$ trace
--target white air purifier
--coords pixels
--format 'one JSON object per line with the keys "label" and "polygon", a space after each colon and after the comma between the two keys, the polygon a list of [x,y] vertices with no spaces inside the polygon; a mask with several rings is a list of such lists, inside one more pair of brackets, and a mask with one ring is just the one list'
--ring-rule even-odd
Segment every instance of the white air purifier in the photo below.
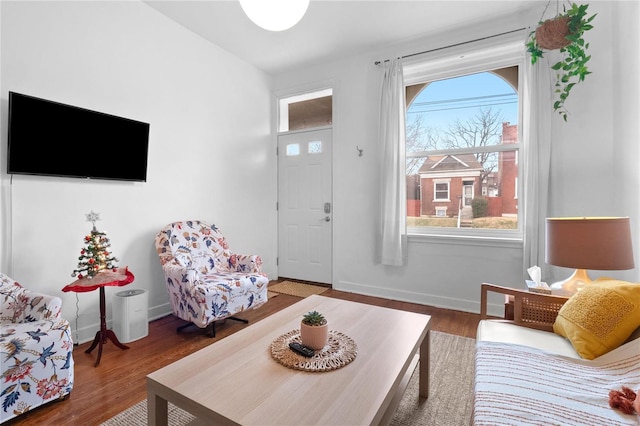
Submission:
{"label": "white air purifier", "polygon": [[112,307],[113,329],[114,332],[121,343],[128,343],[142,338],[148,336],[148,293],[144,290],[137,289],[135,290],[128,290],[115,293]]}

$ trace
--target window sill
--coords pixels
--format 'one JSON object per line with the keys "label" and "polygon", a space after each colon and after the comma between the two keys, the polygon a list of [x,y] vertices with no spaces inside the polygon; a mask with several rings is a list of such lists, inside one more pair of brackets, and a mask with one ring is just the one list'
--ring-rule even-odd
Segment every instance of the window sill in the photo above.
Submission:
{"label": "window sill", "polygon": [[523,246],[523,238],[517,233],[509,233],[509,235],[497,236],[495,234],[487,235],[470,235],[468,232],[464,234],[452,233],[426,233],[422,234],[412,233],[409,230],[407,239],[409,243],[418,243],[439,244],[456,245],[473,246],[496,247],[521,249]]}

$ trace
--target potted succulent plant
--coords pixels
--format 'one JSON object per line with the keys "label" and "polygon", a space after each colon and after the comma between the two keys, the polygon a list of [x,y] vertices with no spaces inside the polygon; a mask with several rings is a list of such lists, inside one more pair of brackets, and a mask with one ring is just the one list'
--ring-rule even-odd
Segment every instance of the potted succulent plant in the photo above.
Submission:
{"label": "potted succulent plant", "polygon": [[584,80],[585,76],[591,74],[586,65],[592,56],[586,54],[589,44],[584,41],[583,34],[594,27],[590,24],[596,15],[587,16],[588,5],[578,5],[573,2],[568,10],[564,7],[562,13],[553,18],[541,21],[536,29],[530,33],[529,38],[526,44],[527,50],[531,55],[531,63],[535,64],[544,54],[544,50],[560,50],[563,58],[550,67],[556,72],[555,92],[557,97],[553,105],[554,109],[567,121],[567,111],[564,106],[566,100],[575,84]]}
{"label": "potted succulent plant", "polygon": [[322,349],[326,345],[328,338],[328,322],[322,314],[314,310],[303,315],[300,327],[300,338],[303,345],[317,351]]}

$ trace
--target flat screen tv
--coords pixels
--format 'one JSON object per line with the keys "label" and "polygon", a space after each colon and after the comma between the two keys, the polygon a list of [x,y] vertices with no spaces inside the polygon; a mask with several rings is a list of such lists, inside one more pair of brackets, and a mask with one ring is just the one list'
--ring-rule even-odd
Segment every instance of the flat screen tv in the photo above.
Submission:
{"label": "flat screen tv", "polygon": [[9,92],[7,174],[17,174],[146,182],[149,132],[150,125],[143,122],[13,92]]}

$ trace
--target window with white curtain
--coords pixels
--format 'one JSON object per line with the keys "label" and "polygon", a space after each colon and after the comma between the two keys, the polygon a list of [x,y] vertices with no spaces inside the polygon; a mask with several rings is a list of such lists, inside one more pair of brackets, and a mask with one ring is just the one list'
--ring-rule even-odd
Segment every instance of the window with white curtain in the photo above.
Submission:
{"label": "window with white curtain", "polygon": [[492,39],[439,50],[404,63],[404,71],[407,107],[406,114],[406,135],[407,227],[409,235],[431,235],[521,239],[523,234],[522,199],[523,189],[518,187],[518,182],[522,182],[523,163],[517,160],[523,154],[522,133],[522,97],[519,91],[522,63],[525,59],[521,38],[511,36]]}

